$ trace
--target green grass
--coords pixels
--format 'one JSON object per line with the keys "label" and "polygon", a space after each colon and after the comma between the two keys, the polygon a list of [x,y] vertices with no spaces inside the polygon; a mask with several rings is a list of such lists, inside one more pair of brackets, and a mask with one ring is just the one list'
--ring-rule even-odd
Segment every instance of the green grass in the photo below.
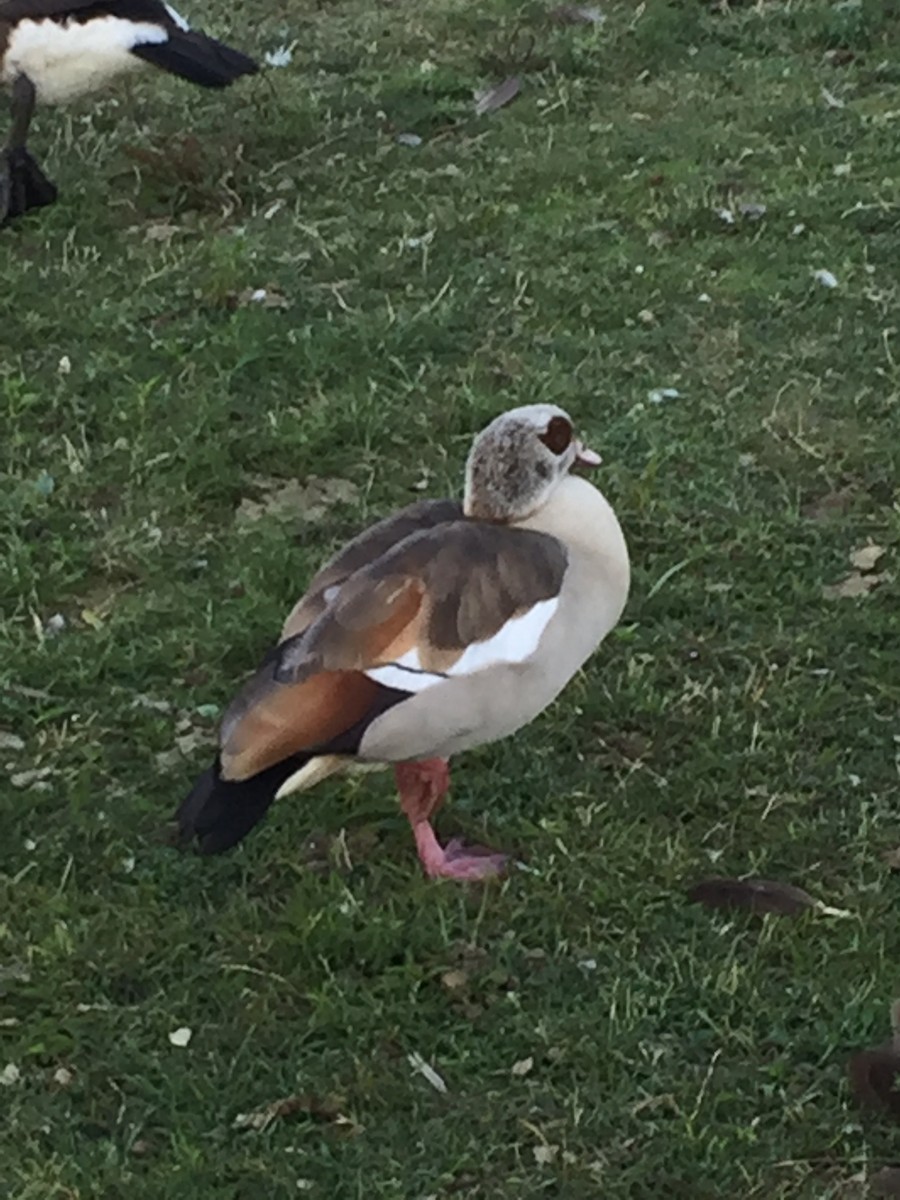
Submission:
{"label": "green grass", "polygon": [[[859,1121],[843,1080],[847,1055],[884,1037],[900,964],[899,883],[880,856],[898,843],[898,585],[889,578],[863,600],[823,598],[867,539],[886,548],[878,570],[898,572],[900,431],[897,253],[900,12],[890,2],[770,4],[715,14],[699,3],[610,7],[603,27],[553,25],[536,5],[347,3],[213,6],[195,16],[254,53],[297,40],[293,64],[217,97],[149,76],[96,107],[40,115],[33,146],[62,190],[58,205],[0,233],[3,567],[0,726],[26,743],[0,752],[0,1066],[15,1064],[22,1078],[0,1091],[0,1192],[18,1200],[280,1200],[298,1195],[395,1200],[863,1198],[868,1174],[900,1155],[895,1130]],[[463,757],[441,826],[516,852],[528,868],[485,890],[427,884],[385,774],[329,785],[279,810],[236,854],[208,862],[173,852],[157,833],[209,753],[215,718],[320,559],[363,523],[418,494],[456,492],[470,435],[500,409],[539,399],[565,404],[606,459],[601,478],[629,536],[636,583],[623,625],[552,710],[517,738]],[[790,880],[852,915],[783,921],[712,913],[685,904],[684,886],[708,874],[748,872]],[[344,478],[358,490],[317,524],[234,521],[256,478],[300,479]],[[235,1117],[297,1092],[320,1098],[327,1111],[282,1117],[264,1131],[233,1131]],[[472,89],[521,71],[521,98],[490,118],[472,116]],[[240,306],[241,291],[272,285],[289,307]],[[765,216],[726,224],[715,208],[765,203]],[[447,1080],[445,1096],[409,1067],[418,1052]],[[8,776],[40,768],[36,786],[11,787]],[[194,1030],[187,1049],[167,1039],[181,1025]],[[396,132],[419,132],[420,148],[395,144]],[[654,405],[647,392],[662,386],[681,394]],[[67,622],[57,637],[42,631],[55,612]],[[814,269],[833,271],[837,289],[815,283]]]}

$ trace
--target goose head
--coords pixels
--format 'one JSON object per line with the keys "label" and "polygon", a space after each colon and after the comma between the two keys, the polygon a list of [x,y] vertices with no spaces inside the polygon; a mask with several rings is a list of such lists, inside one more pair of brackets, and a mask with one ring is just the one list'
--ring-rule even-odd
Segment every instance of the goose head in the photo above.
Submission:
{"label": "goose head", "polygon": [[573,422],[564,410],[552,404],[534,404],[509,410],[496,418],[476,437],[466,464],[464,511],[468,517],[502,523],[513,523],[530,517],[545,505],[575,465],[597,466],[601,460],[599,455],[585,447],[575,433]]}

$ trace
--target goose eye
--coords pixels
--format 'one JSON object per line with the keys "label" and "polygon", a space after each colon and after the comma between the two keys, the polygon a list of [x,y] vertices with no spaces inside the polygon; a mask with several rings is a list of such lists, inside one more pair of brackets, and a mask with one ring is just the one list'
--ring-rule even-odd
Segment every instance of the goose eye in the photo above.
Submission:
{"label": "goose eye", "polygon": [[573,437],[573,427],[565,417],[557,416],[551,419],[545,432],[539,435],[541,441],[556,455],[561,455],[568,449]]}

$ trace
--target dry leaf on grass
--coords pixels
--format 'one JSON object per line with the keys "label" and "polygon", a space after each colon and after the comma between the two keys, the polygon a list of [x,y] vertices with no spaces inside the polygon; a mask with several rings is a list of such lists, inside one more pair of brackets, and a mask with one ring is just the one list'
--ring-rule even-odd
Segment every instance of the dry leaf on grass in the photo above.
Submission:
{"label": "dry leaf on grass", "polygon": [[869,1179],[869,1189],[871,1195],[879,1197],[900,1197],[900,1166],[885,1166],[878,1171]]}
{"label": "dry leaf on grass", "polygon": [[453,969],[444,973],[441,978],[441,982],[445,988],[451,991],[462,989],[468,984],[468,975],[466,971],[459,969]]}
{"label": "dry leaf on grass", "polygon": [[871,591],[881,583],[891,578],[887,573],[875,574],[864,574],[854,571],[835,584],[831,585],[825,585],[822,590],[823,597],[827,599],[835,599],[854,598],[867,596]]}
{"label": "dry leaf on grass", "polygon": [[516,1077],[522,1077],[528,1074],[533,1069],[534,1061],[532,1055],[526,1058],[515,1062],[511,1068],[511,1074]]}
{"label": "dry leaf on grass", "polygon": [[448,1090],[446,1083],[439,1073],[426,1062],[418,1052],[412,1052],[407,1055],[407,1059],[414,1072],[420,1075],[437,1091],[442,1094],[447,1094]]}
{"label": "dry leaf on grass", "polygon": [[183,767],[185,759],[191,758],[199,748],[212,745],[216,739],[214,733],[207,728],[196,728],[189,723],[185,724],[179,723],[172,748],[157,753],[154,757],[157,770],[165,773]]}
{"label": "dry leaf on grass", "polygon": [[0,1086],[9,1087],[13,1086],[21,1080],[21,1072],[18,1066],[13,1063],[8,1063],[0,1073]]}
{"label": "dry leaf on grass", "polygon": [[851,1090],[858,1105],[865,1110],[872,1112],[883,1112],[900,1122],[900,1054],[892,1046],[860,1052],[848,1061],[848,1073]]}
{"label": "dry leaf on grass", "polygon": [[518,95],[521,88],[520,80],[515,75],[506,79],[495,87],[479,91],[475,95],[475,112],[478,116],[500,109],[509,103]]}
{"label": "dry leaf on grass", "polygon": [[793,885],[756,878],[741,879],[722,877],[715,877],[700,882],[689,889],[687,893],[688,901],[712,908],[744,908],[756,913],[770,913],[793,916],[817,907],[817,902],[805,891]]}
{"label": "dry leaf on grass", "polygon": [[843,488],[809,500],[800,508],[801,515],[808,520],[820,521],[844,515],[850,508],[853,498],[853,491],[849,488]]}
{"label": "dry leaf on grass", "polygon": [[153,222],[144,229],[144,240],[152,242],[170,242],[173,236],[181,231],[181,227],[165,222]]}
{"label": "dry leaf on grass", "polygon": [[310,525],[321,521],[332,507],[338,504],[353,504],[359,495],[359,488],[350,481],[338,478],[322,478],[310,476],[304,485],[296,480],[257,478],[251,481],[262,494],[259,500],[244,498],[238,507],[235,518],[238,525],[248,525],[267,517],[281,521],[295,521]]}
{"label": "dry leaf on grass", "polygon": [[849,557],[850,564],[860,572],[871,572],[885,552],[884,548],[873,543],[869,543],[852,551]]}
{"label": "dry leaf on grass", "polygon": [[293,51],[298,43],[294,42],[289,45],[283,44],[279,45],[275,50],[266,52],[264,56],[264,60],[267,65],[274,68],[285,68],[291,64],[293,57]]}
{"label": "dry leaf on grass", "polygon": [[231,1126],[237,1130],[263,1132],[276,1120],[298,1114],[308,1115],[315,1120],[331,1124],[352,1125],[351,1121],[340,1112],[340,1104],[336,1097],[320,1097],[304,1093],[280,1098],[248,1113],[237,1114]]}
{"label": "dry leaf on grass", "polygon": [[877,1047],[863,1051],[851,1057],[847,1065],[850,1087],[855,1099],[860,1107],[871,1112],[887,1112],[895,1121],[900,1121],[900,1000],[896,1000],[891,1004],[890,1016],[892,1035],[890,1040]]}

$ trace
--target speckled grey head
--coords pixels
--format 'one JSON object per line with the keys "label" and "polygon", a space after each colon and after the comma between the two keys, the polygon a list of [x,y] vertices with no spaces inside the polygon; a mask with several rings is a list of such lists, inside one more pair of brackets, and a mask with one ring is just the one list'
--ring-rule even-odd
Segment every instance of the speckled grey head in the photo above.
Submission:
{"label": "speckled grey head", "polygon": [[549,498],[555,488],[576,462],[588,466],[599,465],[600,457],[586,448],[575,435],[571,418],[559,407],[549,404],[535,404],[514,409],[500,415],[476,437],[467,462],[464,507],[466,515],[480,519],[504,522],[525,518],[538,510]]}

